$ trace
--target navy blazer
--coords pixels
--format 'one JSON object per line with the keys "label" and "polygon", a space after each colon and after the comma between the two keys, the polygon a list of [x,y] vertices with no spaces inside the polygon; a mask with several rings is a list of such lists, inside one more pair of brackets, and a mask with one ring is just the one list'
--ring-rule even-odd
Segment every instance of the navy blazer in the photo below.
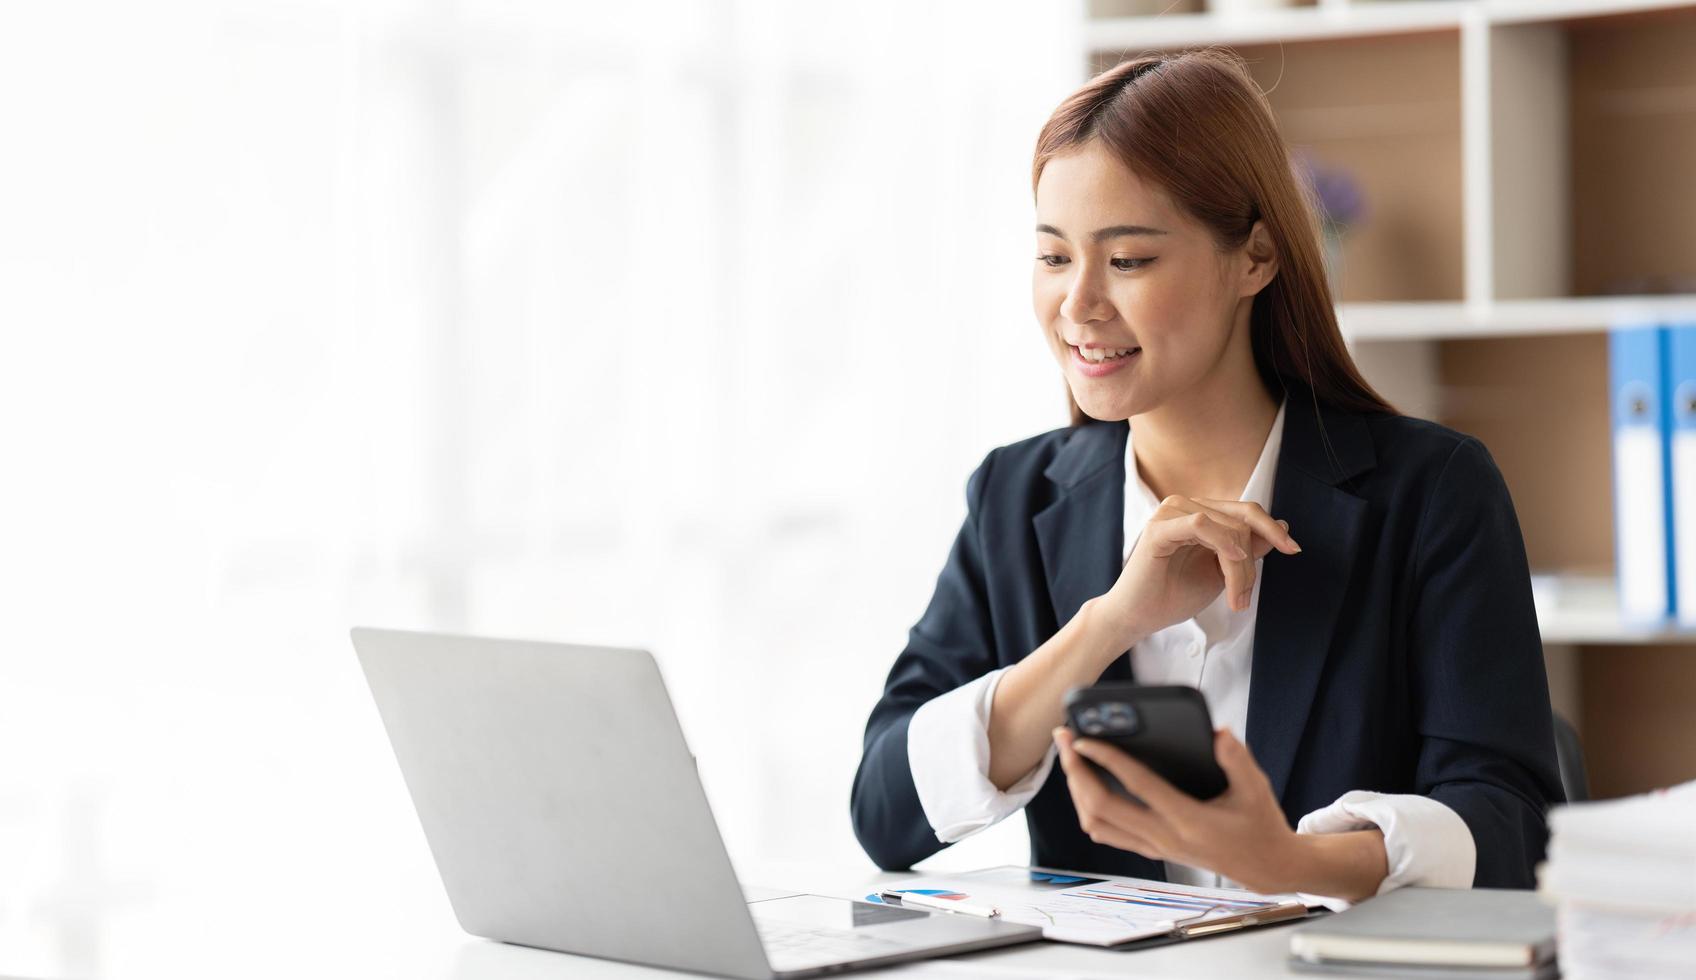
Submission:
{"label": "navy blazer", "polygon": [[[1564,797],[1558,775],[1547,683],[1523,542],[1506,484],[1480,442],[1434,423],[1400,416],[1358,414],[1316,407],[1310,389],[1291,383],[1271,511],[1304,547],[1299,555],[1271,552],[1264,560],[1253,647],[1246,738],[1291,823],[1352,789],[1424,794],[1454,809],[1470,829],[1477,851],[1475,886],[1529,888],[1546,843],[1545,811]],[[851,799],[852,826],[866,851],[882,869],[905,869],[942,848],[918,801],[908,762],[907,723],[922,703],[1035,651],[1088,600],[1111,588],[1123,565],[1126,422],[1091,422],[992,450],[967,482],[967,515],[928,605],[895,662],[869,721]],[[1093,841],[1080,829],[1062,768],[1057,765],[1026,809],[1033,865],[1164,880],[1163,863]],[[1103,680],[1131,680],[1130,657],[1121,655],[1103,675]]]}

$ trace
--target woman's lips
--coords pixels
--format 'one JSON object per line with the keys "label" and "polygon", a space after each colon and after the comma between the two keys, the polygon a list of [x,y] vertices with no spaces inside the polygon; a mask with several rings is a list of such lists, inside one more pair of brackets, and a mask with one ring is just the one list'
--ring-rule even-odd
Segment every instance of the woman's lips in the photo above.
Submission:
{"label": "woman's lips", "polygon": [[1092,378],[1104,377],[1123,369],[1140,358],[1141,348],[1134,348],[1131,353],[1117,357],[1097,362],[1086,359],[1078,347],[1068,345],[1073,365],[1084,376]]}

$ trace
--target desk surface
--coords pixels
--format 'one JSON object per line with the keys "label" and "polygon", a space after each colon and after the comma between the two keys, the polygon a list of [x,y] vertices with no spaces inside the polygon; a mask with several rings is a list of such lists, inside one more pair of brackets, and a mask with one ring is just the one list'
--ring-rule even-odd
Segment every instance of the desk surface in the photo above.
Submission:
{"label": "desk surface", "polygon": [[[843,976],[873,978],[1013,980],[1017,978],[1059,978],[1089,980],[1134,976],[1141,980],[1168,978],[1225,978],[1291,977],[1285,965],[1290,927],[1273,927],[1126,953],[1068,944],[1041,942],[878,970],[861,971]],[[653,980],[684,974],[486,942],[466,941],[455,953],[452,970],[441,975],[459,980]]]}
{"label": "desk surface", "polygon": [[[981,977],[987,980],[1062,977],[1071,980],[1134,976],[1141,980],[1168,978],[1213,979],[1293,976],[1285,964],[1291,926],[1253,929],[1238,933],[1148,949],[1123,952],[1069,944],[1042,942],[845,975],[850,977],[962,978]],[[563,980],[568,977],[595,980],[646,980],[683,974],[485,942],[466,941],[456,952],[454,980]],[[913,875],[880,874],[825,886],[815,883],[808,890],[848,898],[862,898],[882,884],[903,881]]]}
{"label": "desk surface", "polygon": [[[261,915],[243,916],[240,902],[219,903],[214,895],[108,932],[108,948],[95,966],[73,943],[91,936],[61,929],[27,957],[12,943],[0,942],[0,977],[59,978],[245,977],[302,976],[454,980],[653,980],[691,975],[474,939],[458,929],[444,900],[422,906],[371,901],[369,895],[341,904],[332,896],[291,911],[284,921]],[[1131,952],[1043,942],[851,974],[847,976],[1006,980],[1024,977],[1063,977],[1072,980],[1133,976],[1140,979],[1291,977],[1285,963],[1291,927],[1283,925]],[[861,898],[881,885],[908,879],[913,875],[854,872],[796,874],[791,870],[778,879],[750,874],[753,879],[836,897]],[[9,924],[0,908],[0,926],[19,924],[15,917]]]}

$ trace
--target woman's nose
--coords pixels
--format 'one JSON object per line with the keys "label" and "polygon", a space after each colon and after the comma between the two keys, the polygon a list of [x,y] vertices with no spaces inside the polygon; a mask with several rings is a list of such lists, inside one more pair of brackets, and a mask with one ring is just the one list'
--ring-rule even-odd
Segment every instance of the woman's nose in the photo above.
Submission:
{"label": "woman's nose", "polygon": [[1105,291],[1101,289],[1094,276],[1079,274],[1073,280],[1059,311],[1065,318],[1075,323],[1082,323],[1111,318],[1110,307],[1106,300]]}

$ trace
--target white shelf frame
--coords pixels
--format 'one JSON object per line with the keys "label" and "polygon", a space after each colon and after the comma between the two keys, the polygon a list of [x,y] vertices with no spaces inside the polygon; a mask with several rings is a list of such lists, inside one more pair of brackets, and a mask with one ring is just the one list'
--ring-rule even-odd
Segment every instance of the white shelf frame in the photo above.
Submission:
{"label": "white shelf frame", "polygon": [[1086,43],[1092,51],[1158,49],[1213,44],[1251,44],[1332,39],[1457,29],[1468,0],[1402,0],[1398,3],[1338,4],[1248,12],[1229,15],[1210,12],[1165,15],[1156,17],[1120,17],[1091,19],[1086,30]]}
{"label": "white shelf frame", "polygon": [[1571,245],[1569,209],[1563,21],[1696,7],[1694,0],[1321,0],[1320,5],[1229,14],[1215,12],[1092,19],[1085,24],[1084,41],[1087,53],[1389,36],[1402,33],[1455,31],[1461,50],[1463,297],[1453,302],[1384,302],[1340,304],[1339,319],[1350,343],[1568,334],[1606,331],[1613,323],[1696,319],[1696,295],[1563,297]]}
{"label": "white shelf frame", "polygon": [[1617,617],[1598,614],[1589,614],[1556,609],[1546,610],[1538,609],[1540,640],[1545,646],[1636,645],[1696,645],[1696,633],[1681,631],[1667,627],[1632,627],[1621,622]]}
{"label": "white shelf frame", "polygon": [[1085,42],[1090,51],[1157,49],[1213,44],[1252,44],[1336,39],[1459,29],[1473,19],[1481,26],[1544,23],[1677,9],[1691,6],[1686,0],[1378,0],[1320,0],[1318,5],[1230,13],[1206,12],[1143,16],[1091,18],[1086,25]]}
{"label": "white shelf frame", "polygon": [[1626,621],[1620,615],[1617,584],[1611,577],[1572,576],[1533,576],[1533,589],[1542,641],[1547,646],[1682,644],[1696,644],[1696,631],[1681,628],[1674,622],[1639,624]]}
{"label": "white shelf frame", "polygon": [[1618,323],[1696,321],[1696,295],[1646,295],[1630,296],[1508,300],[1477,304],[1458,302],[1380,302],[1339,304],[1338,313],[1341,328],[1348,342],[1435,340],[1548,335],[1601,332]]}

